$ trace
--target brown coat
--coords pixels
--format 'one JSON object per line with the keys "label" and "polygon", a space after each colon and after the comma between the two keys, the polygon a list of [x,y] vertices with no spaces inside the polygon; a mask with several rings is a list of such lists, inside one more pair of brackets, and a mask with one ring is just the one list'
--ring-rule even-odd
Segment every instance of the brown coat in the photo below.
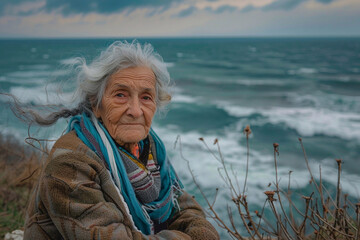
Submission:
{"label": "brown coat", "polygon": [[168,230],[164,230],[154,235],[146,236],[135,229],[125,208],[124,203],[119,196],[108,171],[101,160],[77,137],[75,132],[70,132],[59,139],[54,145],[29,205],[26,218],[24,240],[31,239],[37,240],[48,239],[135,239],[219,239],[218,233],[206,219],[201,207],[190,195],[185,192],[178,199],[181,211],[177,213],[171,221]]}

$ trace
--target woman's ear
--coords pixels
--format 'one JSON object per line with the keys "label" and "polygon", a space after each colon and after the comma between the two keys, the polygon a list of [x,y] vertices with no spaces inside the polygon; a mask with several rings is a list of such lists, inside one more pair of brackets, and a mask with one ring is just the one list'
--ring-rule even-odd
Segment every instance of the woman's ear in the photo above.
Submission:
{"label": "woman's ear", "polygon": [[100,118],[101,115],[100,110],[100,106],[97,106],[96,101],[93,99],[89,99],[89,100],[91,104],[92,111],[94,114],[96,118]]}
{"label": "woman's ear", "polygon": [[92,112],[93,112],[96,118],[100,118],[100,116],[101,116],[99,107],[97,107],[93,106],[92,108]]}

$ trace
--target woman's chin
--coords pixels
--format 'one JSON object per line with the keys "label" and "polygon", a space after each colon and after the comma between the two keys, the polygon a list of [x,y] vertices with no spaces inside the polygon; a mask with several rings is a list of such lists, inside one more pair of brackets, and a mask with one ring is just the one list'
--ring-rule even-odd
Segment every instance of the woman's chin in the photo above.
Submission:
{"label": "woman's chin", "polygon": [[145,138],[146,138],[147,134],[144,130],[126,130],[128,131],[124,132],[117,137],[116,139],[119,144],[121,143],[121,145],[126,144],[137,143]]}

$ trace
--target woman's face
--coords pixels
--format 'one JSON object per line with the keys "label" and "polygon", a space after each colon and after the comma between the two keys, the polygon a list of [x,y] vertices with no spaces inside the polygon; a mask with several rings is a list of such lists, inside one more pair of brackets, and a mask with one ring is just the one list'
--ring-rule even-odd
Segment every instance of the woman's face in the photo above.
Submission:
{"label": "woman's face", "polygon": [[148,67],[139,66],[122,69],[110,76],[109,82],[108,82],[99,108],[93,110],[96,117],[102,119],[104,125],[113,139],[120,145],[126,145],[136,143],[143,139],[148,135],[151,125],[153,117],[156,111],[156,105],[155,101],[156,97],[155,82],[156,82],[154,72]]}

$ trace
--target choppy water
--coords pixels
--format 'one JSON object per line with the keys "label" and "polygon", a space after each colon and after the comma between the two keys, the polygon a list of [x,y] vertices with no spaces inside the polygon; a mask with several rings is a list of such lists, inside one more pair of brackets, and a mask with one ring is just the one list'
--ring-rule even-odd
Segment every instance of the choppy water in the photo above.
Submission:
{"label": "choppy water", "polygon": [[[217,187],[224,187],[218,175],[218,163],[206,150],[198,138],[202,136],[209,145],[218,137],[225,158],[235,171],[242,187],[246,164],[246,142],[242,132],[244,127],[249,124],[253,132],[250,139],[250,166],[247,191],[249,195],[248,200],[253,208],[261,206],[264,201],[268,183],[274,181],[273,152],[272,144],[276,142],[280,144],[279,171],[283,184],[287,184],[287,172],[292,169],[292,186],[305,192],[311,191],[308,184],[309,176],[306,170],[301,149],[297,138],[302,137],[311,165],[316,176],[321,163],[324,180],[334,185],[336,180],[335,158],[342,158],[344,162],[342,188],[355,198],[359,199],[360,167],[359,161],[360,155],[360,38],[309,39],[244,38],[246,39],[140,39],[139,42],[151,42],[168,64],[170,74],[175,83],[173,90],[173,99],[166,117],[155,119],[153,126],[165,142],[174,165],[188,190],[196,195],[200,202],[203,202],[195,188],[185,163],[181,158],[178,149],[173,148],[177,136],[181,135],[183,153],[191,162],[191,166],[205,192],[211,196]],[[47,100],[56,103],[58,98],[52,96],[58,91],[58,83],[67,79],[66,65],[71,64],[74,58],[80,56],[90,60],[114,40],[84,40],[0,40],[0,81],[1,91],[11,93],[19,97],[23,102],[43,103]],[[4,96],[0,97],[1,104],[0,133],[12,134],[21,139],[27,135],[27,127],[11,115]],[[65,128],[65,120],[47,131],[48,137],[57,138]],[[225,216],[228,198],[224,190],[219,196],[217,209]],[[68,96],[75,83],[66,81],[63,95]],[[46,131],[40,130],[37,135],[44,135]]]}

